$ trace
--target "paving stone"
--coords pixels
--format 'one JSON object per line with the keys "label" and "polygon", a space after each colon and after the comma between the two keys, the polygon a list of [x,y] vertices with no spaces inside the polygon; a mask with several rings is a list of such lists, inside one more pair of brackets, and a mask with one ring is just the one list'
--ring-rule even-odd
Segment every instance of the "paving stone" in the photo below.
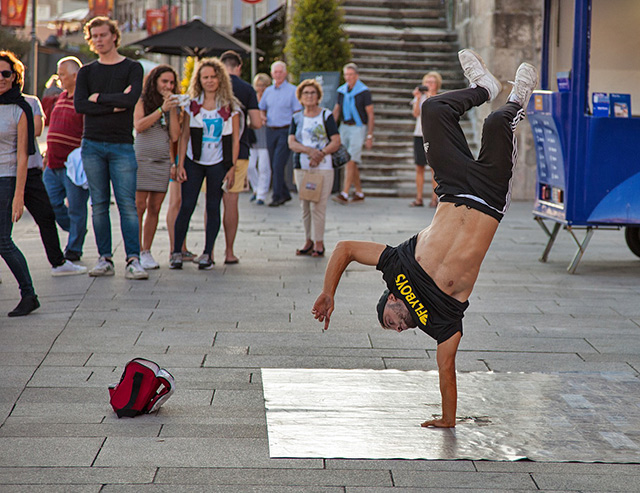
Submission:
{"label": "paving stone", "polygon": [[49,352],[42,363],[43,366],[84,366],[88,361],[92,353],[90,352],[68,353]]}
{"label": "paving stone", "polygon": [[326,459],[326,469],[338,468],[336,469],[384,469],[393,471],[400,469],[433,471],[468,472],[475,472],[474,461],[445,461],[423,460],[386,460]]}
{"label": "paving stone", "polygon": [[314,459],[292,460],[278,460],[269,458],[267,441],[263,439],[252,439],[180,438],[137,438],[109,437],[105,442],[94,465],[101,467],[117,467],[134,466],[147,467],[162,464],[166,467],[209,467],[214,463],[217,467],[300,468],[322,468],[322,460]]}
{"label": "paving stone", "polygon": [[249,345],[253,342],[263,345],[270,344],[293,347],[301,346],[342,347],[358,347],[367,348],[372,347],[366,334],[358,334],[353,336],[337,333],[337,331],[330,335],[328,333],[319,333],[311,334],[305,332],[293,337],[285,333],[267,334],[244,332],[237,331],[232,333],[220,333],[216,338],[215,345]]}
{"label": "paving stone", "polygon": [[5,485],[14,484],[46,485],[75,484],[75,485],[109,483],[151,483],[157,471],[155,467],[146,468],[140,467],[123,467],[119,468],[111,467],[0,467],[0,483]]}
{"label": "paving stone", "polygon": [[182,493],[344,493],[344,488],[340,487],[311,487],[307,486],[301,487],[281,485],[273,486],[248,486],[244,485],[238,486],[233,485],[213,486],[194,486],[177,484],[169,485],[155,485],[114,486],[106,484],[100,493],[174,493],[178,491]]}
{"label": "paving stone", "polygon": [[102,485],[80,485],[70,484],[60,485],[44,484],[40,485],[24,484],[11,484],[13,485],[6,486],[0,485],[0,493],[36,493],[40,492],[45,493],[97,493],[101,491]]}
{"label": "paving stone", "polygon": [[170,346],[174,351],[154,353],[146,351],[142,348],[132,350],[127,353],[92,353],[86,362],[86,366],[99,366],[112,367],[116,366],[121,367],[129,361],[137,357],[142,357],[154,361],[171,372],[172,368],[179,367],[188,367],[197,368],[201,366],[205,358],[204,350],[200,345],[196,354],[180,354],[177,349],[179,346]]}
{"label": "paving stone", "polygon": [[628,475],[606,474],[599,475],[587,474],[552,474],[542,472],[531,475],[541,489],[553,489],[571,491],[588,491],[599,492],[606,491],[629,492],[637,492],[640,481],[640,474],[634,475]]}
{"label": "paving stone", "polygon": [[0,379],[0,389],[7,388],[24,387],[31,378],[36,367],[28,366],[0,366],[0,374],[2,375],[2,379]]}
{"label": "paving stone", "polygon": [[267,438],[266,420],[263,424],[250,424],[246,422],[239,424],[210,424],[206,425],[198,424],[166,424],[162,426],[160,437],[173,437],[220,438]]}
{"label": "paving stone", "polygon": [[241,469],[225,468],[208,468],[204,469],[188,468],[166,468],[160,467],[155,479],[155,483],[201,484],[222,485],[243,484],[261,486],[277,485],[314,486],[391,486],[391,476],[388,471],[380,470],[334,469],[330,470],[322,469],[268,469],[246,468]]}
{"label": "paving stone", "polygon": [[503,474],[499,473],[458,472],[453,475],[449,473],[440,471],[417,471],[395,470],[393,474],[394,485],[402,487],[420,487],[427,484],[431,488],[441,488],[443,489],[452,487],[454,482],[456,488],[483,489],[493,490],[506,489],[514,489],[537,490],[536,484],[528,474],[520,473]]}
{"label": "paving stone", "polygon": [[[52,423],[49,419],[43,418],[41,422],[29,423],[19,423],[14,418],[0,428],[0,437],[99,437],[116,436],[139,437],[157,437],[163,428],[162,424],[144,424],[137,420],[120,420],[115,423],[99,423],[93,424],[75,423]],[[47,426],[42,426],[44,421]]]}
{"label": "paving stone", "polygon": [[564,463],[526,461],[508,462],[474,461],[475,468],[481,472],[516,472],[560,474],[577,475],[585,474],[600,475],[623,475],[636,476],[640,475],[640,464],[614,464],[592,463]]}
{"label": "paving stone", "polygon": [[20,437],[5,437],[0,440],[0,463],[5,467],[23,467],[27,466],[42,467],[71,466],[87,467],[92,464],[103,442],[103,438],[80,438],[68,437],[62,438]]}
{"label": "paving stone", "polygon": [[302,367],[319,368],[365,368],[384,369],[384,364],[382,358],[331,357],[325,356],[258,356],[246,355],[244,356],[220,356],[206,359],[203,366],[220,368],[225,367],[235,367],[240,366],[248,368],[298,368]]}

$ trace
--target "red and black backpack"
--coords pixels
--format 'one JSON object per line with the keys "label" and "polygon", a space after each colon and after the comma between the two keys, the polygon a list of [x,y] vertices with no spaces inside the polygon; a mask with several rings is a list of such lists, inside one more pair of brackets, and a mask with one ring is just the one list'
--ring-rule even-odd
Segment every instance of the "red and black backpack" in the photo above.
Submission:
{"label": "red and black backpack", "polygon": [[134,417],[138,415],[156,411],[174,392],[175,382],[173,376],[166,370],[161,368],[155,362],[141,358],[136,358],[127,363],[119,383],[109,385],[110,402],[118,417]]}

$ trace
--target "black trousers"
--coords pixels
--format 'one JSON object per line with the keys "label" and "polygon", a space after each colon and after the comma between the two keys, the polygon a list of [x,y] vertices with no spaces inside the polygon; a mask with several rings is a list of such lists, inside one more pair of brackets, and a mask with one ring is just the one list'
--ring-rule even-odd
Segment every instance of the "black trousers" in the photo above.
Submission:
{"label": "black trousers", "polygon": [[517,151],[515,129],[518,123],[524,116],[524,111],[518,103],[509,102],[489,115],[484,121],[482,135],[481,147],[478,159],[474,159],[459,123],[462,115],[472,107],[481,105],[488,100],[488,93],[484,88],[477,87],[466,89],[450,91],[428,99],[422,105],[422,127],[428,162],[434,172],[434,177],[438,185],[436,191],[441,201],[464,204],[488,214],[500,221],[510,204],[512,177],[517,158]]}
{"label": "black trousers", "polygon": [[25,206],[34,219],[39,229],[42,242],[49,262],[53,267],[57,267],[65,263],[64,255],[60,247],[60,242],[56,225],[54,212],[42,180],[42,170],[35,168],[28,169],[24,198]]}

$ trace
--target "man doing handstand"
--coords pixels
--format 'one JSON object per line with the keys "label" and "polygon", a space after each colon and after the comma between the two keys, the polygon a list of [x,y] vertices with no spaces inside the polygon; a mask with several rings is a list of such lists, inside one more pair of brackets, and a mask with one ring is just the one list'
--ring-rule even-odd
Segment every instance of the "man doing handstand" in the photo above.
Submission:
{"label": "man doing handstand", "polygon": [[537,70],[525,62],[517,69],[512,91],[506,104],[489,115],[484,123],[480,153],[475,161],[459,124],[460,117],[471,108],[492,100],[501,92],[501,84],[488,70],[480,56],[468,49],[459,52],[460,62],[471,88],[447,92],[426,100],[422,107],[422,128],[428,160],[435,174],[439,203],[431,225],[395,248],[375,242],[343,241],[338,243],[328,263],[322,290],[311,311],[327,330],[334,307],[334,295],[343,272],[352,261],[373,266],[381,271],[388,288],[383,294],[377,306],[378,319],[383,328],[401,332],[409,328],[419,328],[437,341],[437,361],[442,401],[442,417],[422,422],[423,427],[455,427],[456,421],[457,395],[455,357],[462,334],[462,320],[481,265],[499,224],[510,203],[512,176],[517,157],[515,131],[516,125],[523,117],[531,94],[537,84]]}

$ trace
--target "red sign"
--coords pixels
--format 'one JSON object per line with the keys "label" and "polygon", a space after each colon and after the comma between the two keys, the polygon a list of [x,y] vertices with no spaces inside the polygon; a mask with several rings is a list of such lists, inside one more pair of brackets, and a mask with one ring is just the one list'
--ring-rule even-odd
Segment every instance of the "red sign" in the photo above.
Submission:
{"label": "red sign", "polygon": [[146,21],[147,31],[149,35],[157,34],[166,30],[172,27],[178,26],[180,23],[178,6],[171,6],[171,20],[169,17],[169,10],[167,6],[164,6],[159,9],[148,9],[146,12]]}
{"label": "red sign", "polygon": [[28,1],[29,0],[1,0],[0,8],[1,6],[0,25],[10,27],[24,27],[25,23]]}
{"label": "red sign", "polygon": [[88,0],[88,5],[92,16],[109,16],[113,8],[113,0]]}
{"label": "red sign", "polygon": [[167,13],[166,9],[148,9],[146,12],[146,20],[147,34],[152,35],[165,31],[168,25]]}

